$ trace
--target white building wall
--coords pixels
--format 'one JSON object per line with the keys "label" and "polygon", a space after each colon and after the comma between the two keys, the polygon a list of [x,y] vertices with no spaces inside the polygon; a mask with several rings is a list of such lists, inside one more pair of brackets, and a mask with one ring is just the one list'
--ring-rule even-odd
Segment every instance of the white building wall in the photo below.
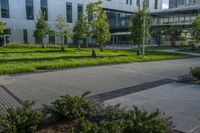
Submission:
{"label": "white building wall", "polygon": [[[37,20],[40,9],[40,0],[33,0],[34,2],[34,20],[27,20],[26,17],[26,9],[25,0],[9,0],[9,2],[10,18],[6,19],[4,18],[0,18],[0,20],[6,22],[7,26],[7,28],[11,29],[11,38],[10,36],[11,41],[23,43],[23,30],[26,29],[28,30],[28,42],[30,43],[34,43],[33,32],[35,29],[35,24]],[[88,3],[94,2],[97,0],[48,0],[48,21],[51,29],[54,29],[54,25],[55,23],[56,17],[60,15],[66,17],[66,2],[71,2],[73,7],[72,6],[73,14],[73,21],[72,26],[76,21],[78,16],[77,15],[77,5],[79,4],[83,4],[83,9],[85,10]],[[103,7],[106,8],[116,10],[126,11],[131,12],[136,11],[138,8],[136,4],[136,0],[132,0],[132,5],[128,4],[127,6],[126,1],[127,0],[110,0],[112,1],[103,0]],[[150,0],[150,10],[153,11],[154,9],[154,1],[156,0]],[[159,9],[161,9],[161,8],[160,4],[162,0],[159,0]],[[46,39],[47,41],[46,42],[48,43],[48,39]],[[142,0],[141,0],[141,4],[142,2]]]}

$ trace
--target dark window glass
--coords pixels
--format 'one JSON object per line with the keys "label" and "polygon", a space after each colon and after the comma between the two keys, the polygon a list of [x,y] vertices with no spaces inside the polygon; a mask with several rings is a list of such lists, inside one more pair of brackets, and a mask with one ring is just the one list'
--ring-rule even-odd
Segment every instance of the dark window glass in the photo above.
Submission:
{"label": "dark window glass", "polygon": [[78,18],[79,20],[82,14],[83,16],[83,5],[79,4],[78,5]]}
{"label": "dark window glass", "polygon": [[49,36],[49,44],[55,44],[55,36]]}
{"label": "dark window glass", "polygon": [[67,2],[66,7],[66,14],[67,22],[72,23],[72,3]]}
{"label": "dark window glass", "polygon": [[28,32],[25,28],[23,31],[23,35],[24,43],[27,44],[28,42]]}
{"label": "dark window glass", "polygon": [[10,17],[9,12],[9,1],[7,0],[1,0],[1,17],[4,18],[9,18]]}
{"label": "dark window glass", "polygon": [[33,20],[34,18],[34,13],[33,4],[33,0],[26,0],[26,16],[28,20]]}
{"label": "dark window glass", "polygon": [[154,9],[158,9],[158,0],[155,0],[154,7]]}
{"label": "dark window glass", "polygon": [[136,5],[140,7],[140,0],[135,1],[138,2],[135,4],[138,4]]}
{"label": "dark window glass", "polygon": [[44,19],[47,20],[48,20],[48,5],[47,0],[41,0],[41,10],[44,16]]}

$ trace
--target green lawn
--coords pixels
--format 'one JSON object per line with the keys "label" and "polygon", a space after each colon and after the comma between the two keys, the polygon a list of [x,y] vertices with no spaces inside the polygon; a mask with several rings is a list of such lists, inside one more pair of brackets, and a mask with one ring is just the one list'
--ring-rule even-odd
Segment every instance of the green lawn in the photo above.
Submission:
{"label": "green lawn", "polygon": [[91,49],[82,49],[78,50],[74,48],[66,48],[66,52],[60,52],[59,48],[44,48],[46,49],[38,48],[10,48],[6,47],[8,48],[0,48],[0,75],[9,74],[21,73],[26,72],[34,72],[38,70],[69,68],[71,67],[86,66],[90,66],[106,64],[113,64],[120,63],[137,62],[148,61],[163,60],[183,58],[187,58],[192,56],[187,55],[170,53],[148,52],[146,54],[145,58],[143,59],[140,57],[136,56],[136,53],[131,51],[115,50],[105,50],[104,52],[100,52],[98,49],[96,50],[97,54],[98,57],[94,59],[91,58]]}

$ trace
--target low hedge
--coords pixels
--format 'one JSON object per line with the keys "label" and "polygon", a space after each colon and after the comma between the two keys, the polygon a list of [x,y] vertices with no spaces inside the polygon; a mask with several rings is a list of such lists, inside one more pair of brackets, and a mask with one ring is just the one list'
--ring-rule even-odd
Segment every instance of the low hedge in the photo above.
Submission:
{"label": "low hedge", "polygon": [[[84,98],[88,94],[88,92],[81,96],[82,97],[76,96],[68,96],[70,95],[63,96],[58,99],[50,105],[45,105],[44,111],[41,111],[46,113],[37,113],[32,110],[33,103],[27,102],[22,107],[16,108],[9,108],[4,112],[0,114],[0,127],[2,130],[2,132],[17,133],[35,133],[35,132],[39,133],[48,132],[51,126],[43,131],[37,129],[42,119],[48,116],[55,117],[58,123],[63,123],[61,122],[67,123],[76,121],[76,126],[69,126],[72,124],[68,124],[68,129],[64,130],[62,128],[62,132],[83,133],[171,133],[172,129],[171,122],[167,119],[163,118],[161,114],[157,111],[152,113],[143,112],[136,107],[133,108],[133,110],[127,111],[120,109],[118,105],[116,106],[105,106],[100,103],[92,103]],[[53,132],[59,132],[56,128]]]}
{"label": "low hedge", "polygon": [[200,80],[200,66],[192,68],[191,67],[191,72],[192,76]]}

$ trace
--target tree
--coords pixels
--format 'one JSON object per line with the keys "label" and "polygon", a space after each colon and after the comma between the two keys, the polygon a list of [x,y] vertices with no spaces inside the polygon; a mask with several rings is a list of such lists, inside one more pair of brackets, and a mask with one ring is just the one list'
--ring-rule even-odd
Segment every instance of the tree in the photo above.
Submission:
{"label": "tree", "polygon": [[164,35],[170,40],[170,44],[171,46],[175,46],[176,42],[175,40],[178,40],[180,38],[182,31],[181,29],[176,26],[169,26],[171,27],[166,27],[164,30]]}
{"label": "tree", "polygon": [[63,41],[65,37],[68,38],[72,37],[72,35],[73,33],[71,28],[69,24],[68,24],[66,19],[64,18],[66,17],[58,16],[56,20],[55,29],[55,34],[59,39],[59,40],[61,47],[61,51],[64,51],[64,43]]}
{"label": "tree", "polygon": [[[87,9],[88,19],[89,31],[89,35],[95,37],[96,41],[101,45],[101,51],[103,50],[102,48],[102,44],[110,40],[109,25],[107,21],[107,15],[105,11],[103,10],[102,5],[102,0],[98,0],[97,2],[88,4]],[[92,50],[94,55],[95,55],[94,47]]]}
{"label": "tree", "polygon": [[73,38],[76,42],[79,50],[80,47],[80,43],[79,42],[87,37],[87,23],[85,18],[82,14],[79,19],[77,21],[74,27],[73,33],[74,31]]}
{"label": "tree", "polygon": [[144,1],[143,3],[142,10],[140,7],[137,12],[133,14],[131,19],[129,27],[129,31],[132,33],[130,35],[130,39],[134,44],[138,45],[138,50],[137,54],[140,55],[141,44],[143,43],[143,48],[142,52],[143,58],[145,53],[144,44],[148,43],[151,37],[150,31],[151,23],[151,18],[150,14],[148,10],[146,1]]}
{"label": "tree", "polygon": [[6,23],[0,21],[0,38],[2,38],[5,30],[6,28]]}
{"label": "tree", "polygon": [[192,24],[190,29],[189,30],[191,35],[193,39],[194,40],[198,42],[200,41],[200,14],[194,21]]}
{"label": "tree", "polygon": [[36,26],[36,30],[34,32],[34,36],[36,39],[38,43],[39,41],[39,44],[42,44],[42,48],[44,48],[44,43],[43,42],[44,38],[48,35],[49,31],[49,27],[48,23],[44,18],[44,16],[41,12],[40,15],[37,21]]}
{"label": "tree", "polygon": [[99,42],[101,49],[100,47],[100,51],[103,51],[103,44],[111,39],[111,36],[109,30],[110,29],[109,25],[107,21],[107,15],[105,11],[103,9],[99,15],[97,20],[98,20],[96,24],[95,23],[96,27],[96,30],[93,32],[95,32],[94,34],[97,42]]}

